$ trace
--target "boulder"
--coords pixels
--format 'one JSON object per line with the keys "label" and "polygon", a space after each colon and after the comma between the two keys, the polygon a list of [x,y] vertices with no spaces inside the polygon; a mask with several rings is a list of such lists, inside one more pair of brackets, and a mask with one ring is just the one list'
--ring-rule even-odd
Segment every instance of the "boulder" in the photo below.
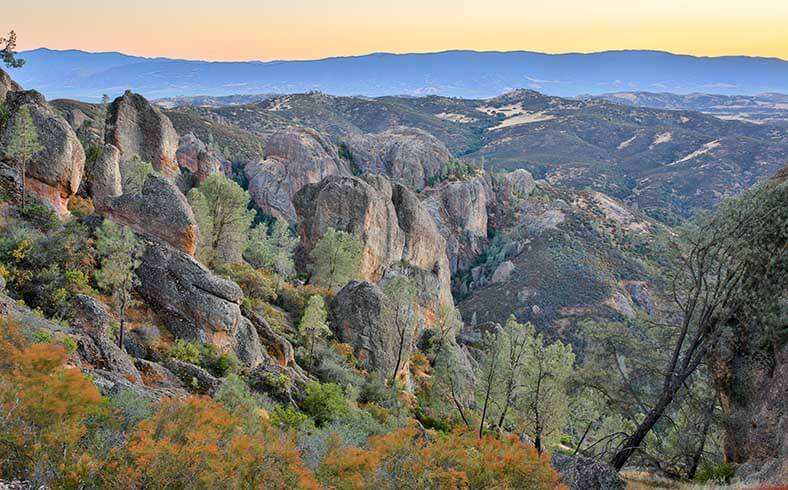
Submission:
{"label": "boulder", "polygon": [[292,223],[296,221],[296,212],[292,203],[293,196],[305,185],[319,182],[324,178],[331,175],[351,175],[345,165],[338,157],[336,147],[326,140],[314,130],[302,128],[288,128],[274,133],[267,142],[262,160],[249,162],[245,168],[251,197],[260,208]]}
{"label": "boulder", "polygon": [[188,133],[180,138],[176,154],[178,165],[182,168],[188,169],[192,177],[191,186],[197,186],[203,182],[207,177],[213,174],[222,172],[223,164],[219,159],[210,152],[205,144],[192,133]]}
{"label": "boulder", "polygon": [[103,147],[101,152],[96,160],[89,168],[86,175],[90,195],[92,198],[95,209],[100,213],[110,210],[113,198],[120,196],[123,193],[122,188],[122,180],[120,170],[120,151],[113,145],[108,144]]}
{"label": "boulder", "polygon": [[[216,276],[190,256],[155,239],[145,238],[145,252],[137,272],[140,281],[137,290],[149,306],[154,309],[174,336],[188,341],[215,345],[220,351],[234,352],[245,366],[251,368],[258,366],[280,366],[294,380],[306,379],[306,374],[296,365],[292,345],[283,337],[274,332],[262,317],[249,310],[241,310],[243,294],[237,283]],[[142,353],[148,353],[143,341],[137,341],[134,348]]]}
{"label": "boulder", "polygon": [[508,281],[516,268],[512,261],[507,260],[501,263],[496,269],[493,274],[491,279],[491,283],[504,283]]}
{"label": "boulder", "polygon": [[437,176],[444,174],[451,156],[445,145],[432,135],[420,129],[407,127],[396,127],[381,133],[352,137],[349,144],[354,163],[367,173],[387,175],[394,181],[419,190],[427,186]]}
{"label": "boulder", "polygon": [[559,473],[564,484],[571,490],[623,490],[625,486],[617,471],[611,466],[593,459],[581,456],[571,456],[555,453],[551,459],[551,464]]}
{"label": "boulder", "polygon": [[502,182],[501,190],[503,194],[502,197],[506,199],[523,199],[532,194],[536,187],[535,181],[530,173],[524,169],[517,169],[510,172],[499,174],[501,178]]}
{"label": "boulder", "polygon": [[425,190],[423,203],[433,218],[440,233],[446,241],[446,249],[452,274],[468,269],[477,257],[483,253],[487,245],[488,221],[487,209],[488,201],[488,189],[483,179],[478,178],[467,181],[447,181],[434,188]]}
{"label": "boulder", "polygon": [[95,209],[102,215],[130,227],[138,233],[158,238],[187,254],[194,255],[198,237],[198,227],[192,210],[185,197],[172,182],[156,174],[147,175],[141,193],[125,194],[101,202]]}
{"label": "boulder", "polygon": [[165,364],[165,368],[177,378],[182,383],[184,388],[190,392],[196,394],[212,396],[221,385],[221,381],[202,368],[192,364],[174,359],[168,359]]}
{"label": "boulder", "polygon": [[[1,137],[4,145],[10,136],[14,118],[20,107],[27,105],[38,134],[39,141],[44,149],[33,156],[26,166],[26,187],[29,192],[37,196],[55,209],[60,217],[68,216],[67,202],[70,196],[78,191],[83,174],[85,159],[85,153],[74,131],[64,119],[51,109],[42,95],[34,91],[7,92],[6,99],[6,106],[12,116]],[[5,177],[19,172],[15,162],[3,161],[0,166],[5,169],[1,172]],[[6,179],[5,190],[14,185],[21,185],[21,179],[16,179],[17,184],[9,184],[10,180]],[[9,192],[17,196],[21,193],[21,188]]]}
{"label": "boulder", "polygon": [[169,118],[161,112],[159,108],[149,103],[143,96],[127,91],[124,95],[115,99],[109,107],[105,132],[105,141],[117,147],[121,154],[121,161],[129,160],[136,155],[146,161],[150,162],[156,170],[166,177],[174,177],[180,172],[176,159],[179,138]]}
{"label": "boulder", "polygon": [[20,85],[11,78],[4,70],[0,69],[0,102],[5,101],[6,95],[9,91],[10,92],[22,91],[23,89]]}
{"label": "boulder", "polygon": [[[355,355],[369,370],[377,372],[388,379],[393,376],[396,365],[397,350],[399,345],[395,330],[381,321],[384,296],[383,291],[377,286],[365,281],[352,281],[336,294],[330,305],[330,324],[337,341],[353,346]],[[409,347],[406,355],[402,357],[408,359],[410,351]]]}

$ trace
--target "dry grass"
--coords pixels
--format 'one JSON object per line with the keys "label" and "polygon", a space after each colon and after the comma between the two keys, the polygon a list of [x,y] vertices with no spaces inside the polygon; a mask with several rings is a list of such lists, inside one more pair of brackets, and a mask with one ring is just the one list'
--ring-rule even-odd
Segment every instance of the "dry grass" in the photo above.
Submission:
{"label": "dry grass", "polygon": [[665,489],[688,490],[788,490],[788,485],[783,485],[741,484],[726,485],[712,484],[699,484],[674,480],[658,476],[652,473],[643,471],[622,471],[621,475],[625,482],[627,490],[644,490]]}

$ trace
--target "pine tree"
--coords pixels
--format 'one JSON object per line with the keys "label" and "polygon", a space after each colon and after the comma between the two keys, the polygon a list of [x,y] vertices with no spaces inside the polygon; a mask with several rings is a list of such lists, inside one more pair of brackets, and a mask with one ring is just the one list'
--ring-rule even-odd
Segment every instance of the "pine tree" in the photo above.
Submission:
{"label": "pine tree", "polygon": [[243,257],[255,267],[270,270],[286,278],[292,276],[295,271],[295,267],[292,256],[294,250],[298,243],[298,239],[292,235],[288,223],[280,219],[275,219],[270,229],[264,225],[258,225],[250,231],[247,246]]}
{"label": "pine tree", "polygon": [[413,343],[418,318],[415,308],[416,290],[415,285],[411,279],[400,276],[387,281],[383,287],[384,297],[382,317],[385,326],[395,332],[397,344],[397,352],[396,363],[391,380],[393,384],[404,360],[405,347]]}
{"label": "pine tree", "polygon": [[362,253],[362,243],[349,233],[329,228],[310,254],[311,264],[312,282],[320,286],[331,288],[341,288],[356,274],[360,265]]}
{"label": "pine tree", "polygon": [[198,244],[198,256],[208,258],[208,265],[214,265],[238,262],[246,246],[249,228],[255,215],[254,210],[249,210],[250,196],[237,183],[220,174],[212,174],[199,187],[189,192],[188,199],[195,213],[195,217],[200,227],[201,240]]}
{"label": "pine tree", "polygon": [[138,194],[142,193],[145,181],[147,176],[155,172],[152,164],[143,160],[136,155],[128,161],[122,164],[122,189],[125,194]]}
{"label": "pine tree", "polygon": [[300,333],[303,338],[311,359],[315,344],[319,338],[324,338],[330,336],[331,332],[328,325],[327,318],[327,314],[323,297],[319,295],[312,295],[309,300],[306,308],[299,324],[299,329]]}
{"label": "pine tree", "polygon": [[25,60],[16,57],[16,47],[17,37],[15,31],[9,31],[8,38],[0,37],[0,45],[6,45],[0,49],[0,55],[4,64],[10,68],[20,68],[25,64]]}
{"label": "pine tree", "polygon": [[114,303],[120,324],[118,343],[119,347],[123,348],[124,327],[127,308],[133,304],[132,292],[136,281],[135,271],[140,264],[140,258],[143,252],[142,245],[131,230],[123,225],[119,225],[109,220],[105,220],[97,231],[96,251],[101,267],[95,274],[97,283],[101,289],[112,294]]}
{"label": "pine tree", "polygon": [[14,118],[9,138],[5,146],[5,151],[7,158],[18,161],[21,168],[20,172],[22,180],[22,206],[26,205],[26,168],[28,163],[33,156],[44,149],[43,145],[39,141],[38,132],[33,122],[28,105],[23,105],[19,109]]}

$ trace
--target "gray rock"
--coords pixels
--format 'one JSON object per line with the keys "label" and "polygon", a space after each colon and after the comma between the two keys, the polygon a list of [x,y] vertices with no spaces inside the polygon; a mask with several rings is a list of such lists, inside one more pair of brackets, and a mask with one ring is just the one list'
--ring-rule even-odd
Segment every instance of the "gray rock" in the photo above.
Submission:
{"label": "gray rock", "polygon": [[109,107],[105,135],[105,141],[112,144],[118,148],[121,154],[121,161],[127,161],[136,155],[146,161],[150,162],[156,170],[167,177],[174,177],[180,172],[176,159],[179,138],[169,118],[161,112],[159,108],[149,103],[143,96],[127,91],[124,95],[115,99]]}
{"label": "gray rock", "polygon": [[5,101],[6,96],[8,92],[21,91],[24,89],[7,74],[4,70],[0,69],[0,101]]}
{"label": "gray rock", "polygon": [[306,255],[310,252],[329,227],[351,233],[360,239],[363,245],[362,261],[359,273],[360,278],[377,284],[392,267],[399,268],[403,265],[433,275],[433,303],[425,306],[434,310],[440,302],[451,301],[450,282],[450,270],[445,252],[445,242],[438,232],[433,220],[412,191],[399,184],[392,185],[386,177],[369,175],[362,178],[329,176],[319,183],[307,185],[294,196],[293,204],[300,219],[299,230]]}
{"label": "gray rock", "polygon": [[503,181],[502,191],[503,189],[505,199],[522,199],[530,196],[536,187],[536,184],[531,174],[527,171],[523,169],[517,169],[513,171],[501,174]]}
{"label": "gray rock", "polygon": [[557,470],[565,484],[572,490],[623,490],[625,487],[624,483],[612,466],[583,456],[570,456],[556,453],[552,455],[551,464]]}
{"label": "gray rock", "polygon": [[222,172],[223,162],[217,157],[211,153],[203,142],[192,133],[188,133],[180,138],[176,155],[177,161],[180,167],[188,169],[192,179],[190,186],[197,186],[203,182],[207,177],[213,174]]}
{"label": "gray rock", "polygon": [[100,212],[106,211],[110,208],[113,198],[120,196],[123,192],[120,168],[120,151],[113,145],[108,144],[103,146],[101,153],[94,163],[91,165],[87,172],[87,181],[89,185],[89,192],[93,200],[95,209]]}
{"label": "gray rock", "polygon": [[171,181],[152,173],[146,178],[141,194],[124,194],[111,199],[106,206],[101,206],[97,209],[102,215],[127,226],[139,233],[160,239],[191,256],[195,253],[199,230],[192,210],[185,197]]}
{"label": "gray rock", "polygon": [[487,245],[488,221],[487,207],[488,203],[488,189],[483,179],[478,178],[467,181],[447,181],[434,188],[424,190],[424,205],[435,221],[440,233],[446,241],[446,249],[452,274],[468,269],[477,257],[483,253]]}
{"label": "gray rock", "polygon": [[[33,156],[26,166],[26,187],[29,192],[37,196],[54,208],[61,217],[68,216],[67,202],[69,197],[78,191],[83,174],[85,159],[85,153],[76,135],[68,123],[51,108],[40,93],[33,91],[7,92],[6,106],[12,116],[4,132],[0,137],[4,145],[10,136],[15,115],[22,106],[28,106],[34,124],[38,132],[39,140],[44,149]],[[4,160],[0,164],[3,176],[8,174],[4,187],[13,185],[12,180],[21,185],[21,178],[9,179],[12,174],[19,172],[16,163]],[[10,193],[17,196],[21,193],[21,187]]]}
{"label": "gray rock", "polygon": [[396,127],[378,134],[370,134],[351,138],[349,143],[354,160],[365,172],[386,175],[395,181],[419,190],[427,186],[431,179],[438,175],[444,174],[451,155],[445,145],[432,135],[420,129],[408,127]]}
{"label": "gray rock", "polygon": [[305,185],[319,182],[328,175],[351,175],[346,166],[338,157],[337,148],[312,129],[298,128],[288,128],[274,133],[266,144],[263,160],[250,162],[245,167],[251,197],[260,208],[292,223],[297,219],[296,212],[292,203],[293,196]]}
{"label": "gray rock", "polygon": [[188,363],[174,359],[168,359],[164,366],[176,377],[182,382],[185,389],[192,393],[212,396],[221,384],[220,380],[209,373],[201,367]]}
{"label": "gray rock", "polygon": [[507,260],[503,262],[498,266],[493,274],[491,279],[491,283],[503,283],[509,281],[510,278],[515,269],[513,262]]}

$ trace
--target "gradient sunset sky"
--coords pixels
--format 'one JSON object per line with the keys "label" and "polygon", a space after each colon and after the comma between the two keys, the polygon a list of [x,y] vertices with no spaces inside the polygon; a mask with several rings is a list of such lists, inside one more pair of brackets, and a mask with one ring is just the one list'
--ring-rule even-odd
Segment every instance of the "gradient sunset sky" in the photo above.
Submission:
{"label": "gradient sunset sky", "polygon": [[652,49],[699,55],[739,55],[770,56],[788,59],[788,0],[565,0],[543,1],[503,0],[404,0],[383,2],[372,0],[136,0],[125,2],[104,0],[24,0],[4,3],[0,31],[17,30],[20,50],[42,47],[96,51],[119,51],[136,55],[215,60],[309,59],[376,52],[426,52],[453,49],[497,50],[523,50],[547,52],[588,52],[615,49]]}

